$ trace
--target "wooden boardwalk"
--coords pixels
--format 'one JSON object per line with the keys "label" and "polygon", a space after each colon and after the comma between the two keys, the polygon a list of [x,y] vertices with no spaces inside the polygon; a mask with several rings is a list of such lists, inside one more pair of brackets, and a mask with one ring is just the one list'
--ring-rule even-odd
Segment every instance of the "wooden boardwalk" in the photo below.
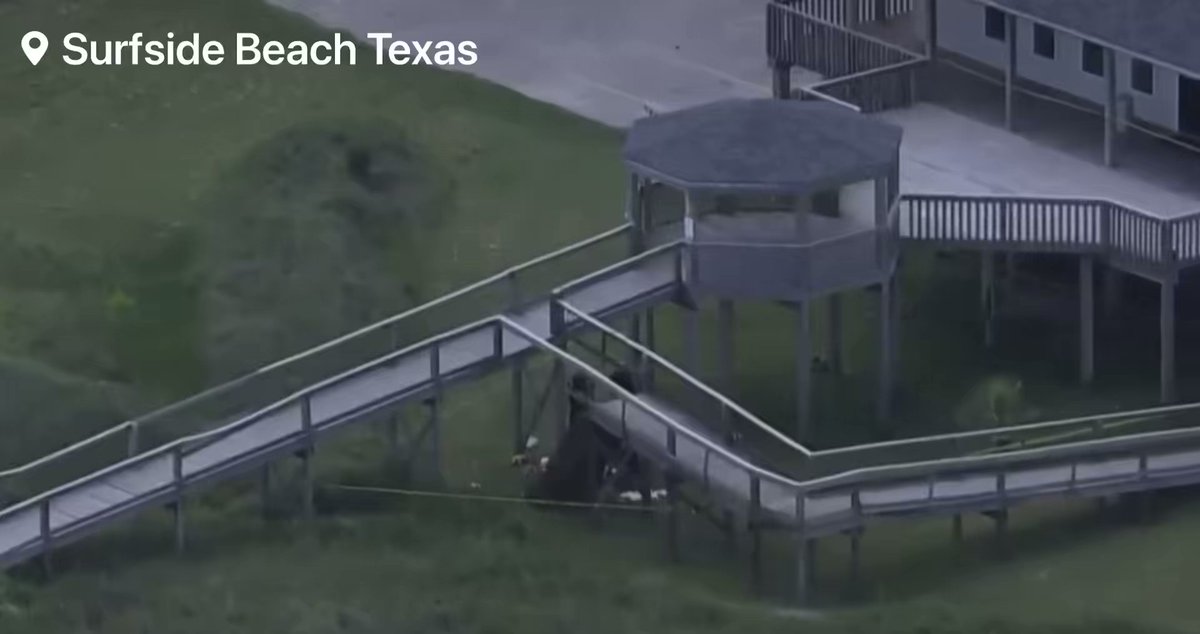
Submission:
{"label": "wooden boardwalk", "polygon": [[[416,398],[425,398],[455,381],[466,380],[501,368],[508,362],[530,351],[532,343],[521,335],[488,321],[437,337],[432,342],[398,353],[315,386],[306,397],[277,404],[171,451],[155,451],[138,456],[0,512],[0,569],[41,554],[46,549],[84,537],[119,517],[176,500],[183,491],[237,475],[277,457],[301,449],[337,427],[361,420],[368,414]],[[676,294],[675,254],[668,252],[629,268],[575,283],[563,298],[598,315],[607,316],[671,300]],[[509,317],[514,322],[543,340],[550,337],[550,300],[539,300]],[[566,328],[579,326],[568,318]]]}
{"label": "wooden boardwalk", "polygon": [[[669,243],[578,280],[522,307],[452,330],[323,381],[235,422],[138,455],[0,511],[0,569],[6,568],[93,533],[139,510],[171,504],[180,510],[185,493],[247,472],[319,442],[327,433],[413,399],[437,397],[446,386],[504,368],[510,362],[532,353],[548,353],[603,382],[605,377],[552,342],[556,333],[604,326],[580,315],[611,317],[681,298],[681,245]],[[779,526],[811,537],[859,529],[874,518],[1003,510],[1024,501],[1049,496],[1099,496],[1200,482],[1200,429],[1178,429],[983,455],[949,455],[936,460],[868,467],[807,480],[774,471],[721,440],[713,421],[699,419],[653,393],[634,395],[616,390],[617,398],[591,403],[592,417],[612,431],[625,437],[634,449],[681,479],[685,487],[710,495],[715,502],[757,526]],[[806,458],[817,454],[793,443],[790,448]]]}
{"label": "wooden boardwalk", "polygon": [[683,480],[748,518],[757,515],[763,523],[801,531],[810,538],[862,528],[869,520],[890,517],[1003,510],[1032,499],[1056,496],[1088,497],[1161,488],[1200,482],[1200,438],[1191,430],[1184,430],[1187,442],[1179,442],[1180,433],[1169,433],[1160,442],[1140,443],[1121,438],[1031,453],[1027,456],[954,457],[926,463],[870,468],[802,482],[772,472],[750,470],[711,448],[722,443],[712,431],[714,421],[702,421],[660,397],[643,394],[642,401],[698,435],[670,433],[670,427],[655,416],[618,398],[592,404],[592,418],[617,435],[626,435],[639,454],[649,456],[677,471]]}

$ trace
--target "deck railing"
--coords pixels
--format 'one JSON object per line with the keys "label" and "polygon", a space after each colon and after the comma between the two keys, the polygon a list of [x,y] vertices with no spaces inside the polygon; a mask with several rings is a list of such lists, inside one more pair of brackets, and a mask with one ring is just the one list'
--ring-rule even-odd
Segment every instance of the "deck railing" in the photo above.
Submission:
{"label": "deck railing", "polygon": [[918,77],[927,60],[922,56],[879,39],[858,32],[822,17],[820,13],[809,13],[808,8],[823,11],[824,4],[789,6],[773,2],[767,5],[767,58],[776,63],[798,66],[820,74],[824,80],[801,88],[798,92],[801,99],[828,101],[868,113],[909,106],[916,102]]}
{"label": "deck railing", "polygon": [[854,110],[867,115],[912,105],[918,100],[918,75],[927,62],[923,57],[839,78],[822,81],[799,89],[800,100],[820,100],[842,105],[852,105]]}
{"label": "deck railing", "polygon": [[[914,8],[914,0],[858,0],[857,19],[864,22],[869,22],[886,20],[912,12]],[[803,12],[828,22],[840,25],[847,25],[851,20],[849,10],[853,5],[845,0],[798,0],[793,3]]]}
{"label": "deck railing", "polygon": [[1178,269],[1200,263],[1200,212],[1169,219],[1160,218],[1138,209],[1107,200],[1038,197],[931,194],[910,194],[903,197],[900,233],[903,239],[969,246],[974,248],[1012,251],[1086,253],[1101,255],[1163,278],[1172,280]]}

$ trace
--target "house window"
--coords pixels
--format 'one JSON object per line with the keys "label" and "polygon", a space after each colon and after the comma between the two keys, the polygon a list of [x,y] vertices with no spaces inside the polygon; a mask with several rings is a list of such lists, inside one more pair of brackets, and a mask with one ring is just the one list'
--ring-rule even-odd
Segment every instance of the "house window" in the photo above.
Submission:
{"label": "house window", "polygon": [[1131,84],[1133,89],[1139,92],[1149,95],[1154,94],[1154,68],[1152,64],[1143,60],[1137,59],[1131,60]]}
{"label": "house window", "polygon": [[1000,10],[990,6],[985,8],[985,34],[988,38],[1000,41],[1006,41],[1006,24],[1007,14]]}
{"label": "house window", "polygon": [[1056,36],[1055,32],[1052,28],[1042,25],[1034,24],[1033,45],[1035,54],[1045,58],[1054,59],[1056,51]]}
{"label": "house window", "polygon": [[1082,68],[1084,72],[1101,77],[1105,76],[1104,60],[1105,52],[1104,48],[1096,43],[1084,40],[1082,50]]}

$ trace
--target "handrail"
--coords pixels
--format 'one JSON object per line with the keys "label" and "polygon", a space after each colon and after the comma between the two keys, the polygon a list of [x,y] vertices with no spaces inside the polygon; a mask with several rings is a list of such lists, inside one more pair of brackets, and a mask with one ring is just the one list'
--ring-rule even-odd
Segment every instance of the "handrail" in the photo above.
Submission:
{"label": "handrail", "polygon": [[813,452],[803,445],[769,425],[742,407],[734,401],[678,367],[656,352],[644,346],[578,308],[563,300],[556,300],[559,305],[585,322],[637,351],[639,355],[650,358],[663,367],[678,376],[686,382],[722,404],[777,440],[807,457],[811,456]]}
{"label": "handrail", "polygon": [[1035,195],[1031,196],[998,194],[922,193],[903,193],[901,198],[906,201],[926,201],[949,200],[968,202],[984,201],[995,202],[1067,203],[1109,205],[1148,220],[1160,223],[1178,223],[1200,217],[1200,210],[1168,217],[1160,216],[1128,203],[1109,198],[1075,197],[1060,195]]}
{"label": "handrail", "polygon": [[556,296],[560,297],[572,293],[578,288],[592,284],[598,280],[608,278],[622,271],[627,270],[643,262],[668,252],[683,248],[684,240],[675,240],[641,252],[633,256],[592,272],[555,288],[551,292],[552,297]]}
{"label": "handrail", "polygon": [[625,401],[633,403],[675,431],[698,443],[710,452],[718,455],[756,477],[790,487],[800,487],[802,483],[756,465],[680,423],[630,392],[588,364],[548,342],[509,318],[502,315],[495,318],[504,326],[520,335],[536,347],[584,371],[620,396]]}
{"label": "handrail", "polygon": [[801,453],[804,457],[812,459],[885,449],[906,447],[950,441],[959,441],[1034,431],[1046,431],[1089,423],[1096,425],[1117,421],[1154,418],[1185,412],[1200,411],[1200,403],[1161,406],[1130,411],[1114,412],[1032,423],[887,441],[829,449],[811,449],[784,434],[752,414],[730,399],[681,369],[653,350],[646,347],[566,301],[556,300],[559,305],[593,327],[660,364],[709,396],[717,400],[789,448]]}
{"label": "handrail", "polygon": [[1126,419],[1141,419],[1156,418],[1187,411],[1200,411],[1200,403],[1184,404],[1102,414],[1000,427],[884,441],[874,443],[820,450],[813,453],[817,456],[828,456],[848,454],[860,451],[897,448],[948,441],[958,441],[1032,431],[1044,431],[1088,423],[1099,425],[1111,421],[1122,421]]}
{"label": "handrail", "polygon": [[[957,202],[984,204],[999,204],[1010,203],[1076,205],[1096,207],[1085,211],[1097,224],[1091,228],[1096,240],[1086,240],[1066,238],[1052,241],[1066,245],[1088,245],[1119,256],[1166,266],[1169,274],[1173,274],[1179,264],[1189,265],[1200,259],[1200,243],[1195,235],[1179,236],[1173,229],[1200,220],[1200,211],[1169,217],[1157,216],[1137,207],[1109,199],[1036,196],[937,194],[904,194],[902,198],[908,205],[908,218],[915,218],[921,210],[913,207],[922,203]],[[1103,229],[1119,220],[1126,221],[1130,219],[1147,224],[1138,235],[1152,237],[1152,241],[1118,238],[1113,231]],[[951,241],[991,241],[999,243],[1011,240],[1007,237],[986,232],[976,240],[952,236],[944,239]],[[969,208],[932,210],[935,215],[952,215],[965,218],[980,212]],[[1086,226],[1079,235],[1090,234]],[[935,240],[942,239],[931,234],[928,239]],[[1182,257],[1179,252],[1180,247],[1185,250]],[[915,227],[910,223],[910,234]],[[994,213],[1003,213],[1001,208]]]}
{"label": "handrail", "polygon": [[824,87],[822,81],[822,85],[815,84],[810,86],[801,86],[795,90],[800,93],[812,95],[813,97],[853,111],[860,114],[863,112],[862,108],[856,105],[819,91],[819,88]]}
{"label": "handrail", "polygon": [[104,468],[0,510],[0,520],[48,499],[100,479],[124,468],[143,463],[176,449],[186,449],[187,445],[200,441],[209,440],[224,434],[235,432],[287,407],[312,396],[326,388],[390,363],[395,360],[467,332],[482,330],[495,321],[496,317],[489,317],[434,336],[400,350],[387,354],[354,368],[297,391],[243,417],[216,428],[182,437],[154,449],[135,455]]}
{"label": "handrail", "polygon": [[128,430],[136,425],[136,421],[125,421],[78,442],[41,457],[28,463],[5,471],[0,471],[0,480],[15,476],[53,462],[117,434]]}
{"label": "handrail", "polygon": [[327,388],[331,387],[392,362],[398,359],[467,333],[484,330],[493,318],[488,317],[429,337],[399,350],[394,351],[300,389],[292,394],[239,419],[215,429],[205,431],[188,437],[190,442],[201,440],[215,441],[221,436],[235,432],[256,422],[265,416],[278,410],[284,406],[305,398],[310,398]]}
{"label": "handrail", "polygon": [[505,281],[515,274],[580,251],[628,232],[633,225],[626,223],[619,226],[513,266],[416,307],[412,308],[280,360],[268,364],[228,381],[116,425],[48,455],[18,466],[0,472],[0,480],[23,474],[93,445],[120,432],[146,424],[198,402],[229,392],[269,373],[370,333],[376,332],[482,289]]}
{"label": "handrail", "polygon": [[[982,193],[976,194],[922,192],[902,194],[901,198],[907,200],[954,200],[968,202],[984,200],[998,202],[1034,202],[1091,204],[1112,205],[1148,219],[1157,221],[1174,220],[1180,217],[1164,218],[1128,203],[1107,198],[1079,197],[1052,194],[1022,195]],[[1200,210],[1192,213],[1183,215],[1182,219],[1200,215]]]}
{"label": "handrail", "polygon": [[665,424],[699,443],[711,452],[719,455],[760,480],[768,480],[789,488],[803,495],[867,479],[881,479],[879,475],[916,476],[939,472],[962,471],[964,467],[1022,464],[1056,456],[1095,456],[1097,452],[1091,450],[1096,448],[1122,450],[1169,440],[1200,438],[1200,429],[1173,430],[1154,432],[1116,438],[1092,440],[1050,447],[1020,450],[992,456],[970,456],[895,464],[862,468],[800,482],[761,468],[700,435],[644,402],[618,385],[606,376],[506,317],[500,316],[498,320],[543,350],[564,360],[592,375],[627,401],[631,401]]}
{"label": "handrail", "polygon": [[1200,439],[1200,427],[1178,430],[1165,430],[1118,437],[1090,440],[1045,447],[1011,451],[1002,454],[965,456],[864,467],[814,479],[802,484],[806,492],[842,487],[852,483],[857,484],[866,481],[892,481],[904,478],[914,478],[939,473],[961,473],[969,468],[998,466],[1007,467],[1031,463],[1037,463],[1050,458],[1092,458],[1171,441]]}
{"label": "handrail", "polygon": [[[134,456],[71,482],[47,491],[0,511],[0,519],[25,511],[63,494],[132,466],[144,463],[184,448],[186,444],[209,438],[259,420],[280,409],[303,401],[327,387],[387,364],[396,358],[433,345],[468,331],[483,330],[490,326],[502,327],[516,333],[531,344],[587,373],[620,396],[624,401],[632,403],[676,432],[685,436],[756,477],[792,488],[799,487],[800,483],[757,466],[702,436],[623,388],[614,381],[581,360],[555,346],[511,319],[501,314],[459,328],[428,339],[400,351],[390,353],[352,370],[326,380],[297,392],[240,420],[215,429],[193,434],[147,452]],[[492,341],[499,342],[503,338],[497,337]]]}
{"label": "handrail", "polygon": [[918,66],[929,61],[928,57],[916,55],[911,59],[846,75],[824,79],[804,87],[809,91],[816,91],[825,87],[884,74],[912,66]]}

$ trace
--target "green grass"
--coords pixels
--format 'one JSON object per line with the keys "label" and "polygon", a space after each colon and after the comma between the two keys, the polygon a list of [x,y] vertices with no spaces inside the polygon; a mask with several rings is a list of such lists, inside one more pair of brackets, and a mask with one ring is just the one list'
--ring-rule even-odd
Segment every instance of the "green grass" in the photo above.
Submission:
{"label": "green grass", "polygon": [[[166,513],[140,520],[135,526],[97,539],[90,547],[67,550],[57,564],[71,571],[45,587],[19,576],[0,583],[0,625],[13,634],[68,631],[111,633],[136,631],[209,632],[561,632],[813,632],[819,634],[974,634],[1163,633],[1188,631],[1198,615],[1186,599],[1197,557],[1163,547],[1161,539],[1186,539],[1200,517],[1193,510],[1159,526],[1047,535],[1035,525],[1017,527],[1026,555],[1004,564],[986,556],[986,538],[971,524],[961,561],[939,565],[954,584],[941,583],[936,596],[928,592],[919,556],[886,555],[868,538],[868,580],[878,592],[880,570],[904,568],[886,584],[894,590],[873,607],[802,613],[781,604],[751,602],[740,585],[744,561],[723,553],[705,525],[685,521],[685,533],[694,547],[681,565],[665,565],[653,518],[609,515],[603,524],[574,514],[439,500],[373,500],[374,513],[322,518],[312,527],[278,521],[264,524],[245,509],[191,507],[191,548],[182,560],[168,556],[170,530]],[[823,586],[836,587],[840,571],[833,538],[819,552]],[[1050,550],[1051,540],[1074,540],[1070,551]],[[1149,584],[1161,575],[1172,575],[1172,590]],[[772,563],[786,566],[781,549]]]}
{"label": "green grass", "polygon": [[[395,258],[371,259],[374,289],[394,279],[396,295],[372,295],[378,313],[399,309],[621,222],[620,133],[462,75],[415,68],[69,68],[49,59],[35,70],[11,54],[0,59],[0,84],[13,87],[0,104],[0,356],[0,389],[20,384],[21,405],[0,390],[0,425],[11,440],[0,449],[0,468],[37,456],[147,407],[194,391],[214,379],[206,342],[217,320],[241,317],[241,309],[214,310],[204,294],[213,231],[264,209],[277,216],[296,206],[311,210],[346,184],[331,177],[280,189],[268,167],[293,135],[340,128],[411,143],[423,166],[449,180],[404,230],[421,231],[387,247]],[[641,522],[612,522],[607,528],[543,513],[409,504],[372,514],[377,504],[323,496],[323,503],[343,512],[309,531],[281,522],[259,525],[248,482],[239,482],[189,502],[190,555],[183,564],[165,556],[170,529],[155,515],[66,551],[62,575],[46,586],[19,577],[0,583],[0,632],[254,631],[653,631],[1008,632],[1143,631],[1195,624],[1197,615],[1178,593],[1199,563],[1187,543],[1196,512],[1180,511],[1153,529],[1100,528],[1079,539],[1071,509],[1017,515],[1029,554],[1001,566],[981,553],[985,524],[972,522],[974,555],[958,560],[940,522],[873,529],[867,538],[868,594],[883,607],[851,611],[814,623],[752,607],[741,585],[742,561],[716,556],[718,539],[702,527],[691,528],[693,562],[678,569],[658,565],[657,532]],[[891,427],[874,425],[876,311],[871,293],[850,293],[845,304],[848,378],[821,377],[817,390],[818,442],[824,446],[947,429],[961,400],[982,378],[1014,373],[1026,380],[1028,401],[1045,415],[1143,404],[1153,392],[1145,341],[1102,348],[1099,391],[1074,388],[1072,325],[1039,326],[1039,338],[1025,341],[1007,324],[997,350],[983,350],[976,311],[977,273],[969,256],[947,260],[918,249],[905,261],[901,415]],[[171,30],[227,39],[235,29],[284,40],[324,36],[314,25],[245,0],[98,0],[66,5],[28,0],[0,0],[0,41],[12,42],[34,27],[52,36],[76,29],[97,37]],[[507,377],[496,376],[448,395],[443,459],[448,488],[509,494],[521,485],[508,464]],[[788,309],[766,304],[739,306],[737,398],[775,425],[790,429],[792,322]],[[320,449],[321,482],[404,484],[385,459],[379,426],[365,426]],[[290,332],[310,320],[299,292],[306,277],[258,323],[278,355],[329,329],[350,330],[373,315],[351,314]],[[832,538],[821,545],[823,588],[840,584],[844,545]],[[667,308],[661,321],[663,347],[678,358],[678,331]],[[786,544],[774,544],[770,561],[782,580],[788,564]],[[301,223],[317,243],[343,229]],[[1094,616],[1090,596],[1106,599]],[[818,312],[817,335],[828,328]]]}
{"label": "green grass", "polygon": [[[400,283],[414,283],[425,299],[555,246],[620,223],[621,169],[617,156],[619,134],[480,82],[423,68],[284,68],[223,66],[218,68],[72,68],[50,59],[34,70],[17,55],[0,59],[0,75],[13,89],[0,105],[0,203],[9,231],[0,232],[0,247],[19,265],[0,272],[0,349],[41,359],[76,372],[123,376],[174,397],[192,391],[206,379],[198,345],[201,315],[197,290],[189,285],[192,261],[180,244],[196,233],[213,192],[230,189],[230,170],[260,145],[297,126],[326,121],[386,121],[426,151],[439,168],[453,173],[454,204],[430,212],[454,219],[424,238],[420,255],[437,264],[411,279],[404,269],[391,271]],[[73,29],[95,38],[136,32],[196,32],[227,40],[236,29],[282,40],[310,39],[323,35],[306,22],[246,2],[163,3],[111,0],[72,4],[69,9],[23,0],[0,5],[0,39],[16,42],[27,29],[40,28],[54,39]],[[105,309],[128,294],[141,314],[132,332],[109,327]]]}

